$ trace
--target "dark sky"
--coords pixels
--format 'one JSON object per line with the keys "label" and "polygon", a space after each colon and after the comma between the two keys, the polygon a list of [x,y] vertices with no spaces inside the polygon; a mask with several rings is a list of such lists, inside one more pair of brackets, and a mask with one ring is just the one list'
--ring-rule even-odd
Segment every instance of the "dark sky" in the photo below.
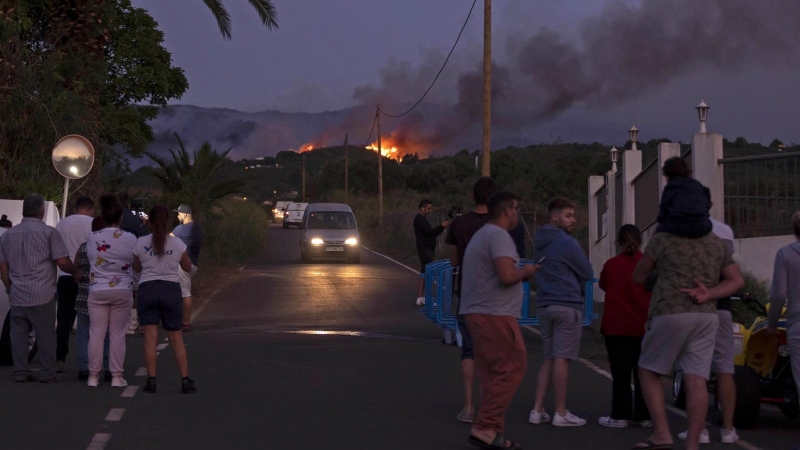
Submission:
{"label": "dark sky", "polygon": [[[468,13],[472,0],[273,0],[278,10],[280,29],[271,33],[261,25],[253,9],[244,0],[225,0],[233,21],[233,40],[223,40],[211,15],[200,0],[133,0],[133,5],[147,9],[159,23],[175,64],[185,69],[191,88],[177,103],[251,111],[277,109],[288,112],[336,110],[357,104],[353,90],[364,85],[380,86],[382,69],[391,62],[409,62],[419,79],[397,92],[388,87],[393,101],[415,101],[432,74],[423,65],[438,68]],[[797,55],[790,48],[770,52],[758,47],[738,54],[735,45],[747,45],[735,40],[721,47],[722,58],[712,49],[685,64],[680,53],[671,52],[672,61],[654,58],[620,71],[622,77],[640,68],[642,73],[625,81],[610,81],[612,89],[578,99],[536,123],[536,127],[549,126],[564,140],[570,141],[570,120],[593,121],[598,141],[621,134],[634,122],[642,131],[643,139],[666,137],[684,141],[697,129],[693,107],[702,99],[712,106],[708,128],[732,138],[739,135],[766,143],[773,138],[800,142],[797,113],[800,100]],[[628,42],[643,42],[637,50],[642,56],[661,45],[657,33],[650,33],[655,21],[679,25],[704,12],[691,10],[719,0],[494,0],[494,62],[513,66],[520,63],[518,44],[548,27],[579,49],[588,47],[606,25],[613,29],[603,37],[609,41],[614,27],[625,28],[619,17],[642,17],[644,22],[621,33]],[[482,49],[482,4],[479,0],[453,59],[429,98],[434,103],[456,103],[458,75],[478,65]],[[770,17],[763,20],[775,24],[775,29],[751,31],[768,40],[796,32],[786,27],[796,22],[778,22]],[[728,21],[734,25],[719,36],[748,34],[747,23]],[[626,65],[625,56],[615,56],[613,49],[607,49],[610,70]],[[516,80],[513,95],[523,98],[528,78],[517,78],[511,77]],[[529,98],[533,111],[541,111],[542,96]],[[576,59],[599,58],[591,52],[579,51]],[[777,17],[800,18],[796,9]],[[598,74],[589,74],[587,83],[597,82]],[[594,35],[586,40],[586,27],[592,27]],[[676,4],[686,10],[671,16]],[[694,45],[681,47],[688,55]],[[659,5],[671,13],[659,14]],[[591,68],[604,67],[595,60]],[[781,46],[770,42],[765,48]],[[651,14],[639,13],[640,6]]]}

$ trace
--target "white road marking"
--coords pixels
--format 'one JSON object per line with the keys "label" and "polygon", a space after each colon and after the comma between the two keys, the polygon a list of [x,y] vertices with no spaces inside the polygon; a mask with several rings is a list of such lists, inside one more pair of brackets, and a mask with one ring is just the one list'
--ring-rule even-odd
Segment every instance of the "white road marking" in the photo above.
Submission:
{"label": "white road marking", "polygon": [[376,255],[380,256],[390,261],[411,271],[416,274],[419,274],[419,271],[412,268],[393,259],[387,256],[372,250],[362,245],[361,247],[371,252]]}
{"label": "white road marking", "polygon": [[139,388],[139,386],[133,385],[128,385],[124,390],[121,395],[121,397],[127,398],[131,398],[134,397],[137,392]]}
{"label": "white road marking", "polygon": [[112,408],[109,412],[105,419],[107,421],[112,421],[116,422],[120,421],[125,411],[125,408]]}
{"label": "white road marking", "polygon": [[169,344],[167,343],[157,344],[157,350],[159,351],[163,351]]}
{"label": "white road marking", "polygon": [[[589,361],[582,358],[578,358],[578,361],[582,363],[586,367],[606,378],[612,381],[612,375],[606,371]],[[665,404],[666,409],[677,415],[686,418],[687,416],[686,412],[669,404]],[[735,443],[748,450],[760,450],[759,448],[741,439]],[[526,325],[522,327],[525,328],[537,335],[541,336],[541,332],[537,329]]]}
{"label": "white road marking", "polygon": [[93,436],[92,440],[88,446],[86,450],[104,450],[111,438],[111,434],[107,433],[98,433]]}
{"label": "white road marking", "polygon": [[140,377],[148,376],[147,375],[147,369],[144,367],[140,367],[135,374],[135,376]]}

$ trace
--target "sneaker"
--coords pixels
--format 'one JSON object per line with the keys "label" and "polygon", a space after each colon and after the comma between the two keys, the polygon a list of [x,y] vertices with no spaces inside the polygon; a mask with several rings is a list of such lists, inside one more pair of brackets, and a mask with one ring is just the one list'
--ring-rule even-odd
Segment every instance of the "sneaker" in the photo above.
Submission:
{"label": "sneaker", "polygon": [[574,427],[586,425],[587,421],[574,415],[570,412],[566,410],[566,415],[562,416],[556,413],[554,416],[552,423],[554,426],[563,427]]}
{"label": "sneaker", "polygon": [[190,393],[195,393],[197,389],[196,388],[194,380],[190,379],[187,377],[186,379],[182,379],[181,388],[181,393],[187,394]]}
{"label": "sneaker", "polygon": [[65,369],[65,362],[63,361],[57,361],[57,368],[56,373],[63,373]]}
{"label": "sneaker", "polygon": [[108,370],[105,370],[104,375],[104,382],[108,382],[112,381],[113,377],[112,373]]}
{"label": "sneaker", "polygon": [[419,306],[424,306],[425,304],[425,298],[423,297],[418,297],[416,300],[416,305]]}
{"label": "sneaker", "polygon": [[634,420],[629,423],[630,428],[631,427],[646,428],[652,428],[654,427],[654,423],[650,420],[646,420],[638,421]]}
{"label": "sneaker", "polygon": [[112,379],[111,383],[111,387],[118,387],[116,388],[126,387],[128,384],[126,380],[120,375],[121,376],[114,376]]}
{"label": "sneaker", "polygon": [[34,375],[30,373],[22,375],[15,375],[14,378],[14,382],[20,383],[37,381]]}
{"label": "sneaker", "polygon": [[460,411],[460,412],[457,417],[457,421],[464,423],[473,423],[475,416],[475,412],[465,408]]}
{"label": "sneaker", "polygon": [[137,329],[136,328],[132,328],[128,327],[126,331],[126,335],[134,335],[137,333]]}
{"label": "sneaker", "polygon": [[552,419],[550,415],[544,411],[544,410],[540,413],[532,409],[529,415],[529,423],[533,424],[537,424],[547,423],[551,422]]}
{"label": "sneaker", "polygon": [[721,431],[721,443],[736,443],[739,439],[738,435],[735,428],[733,428],[730,430],[725,430],[724,427]]}
{"label": "sneaker", "polygon": [[80,381],[84,381],[88,380],[89,375],[89,371],[87,370],[79,370],[78,373],[78,380]]}
{"label": "sneaker", "polygon": [[94,375],[90,374],[88,378],[87,385],[87,386],[92,387],[97,387],[99,383],[99,375]]}
{"label": "sneaker", "polygon": [[154,378],[148,378],[145,385],[143,389],[144,392],[151,393],[155,393],[157,392],[157,388],[156,379]]}
{"label": "sneaker", "polygon": [[[709,444],[710,442],[709,433],[707,429],[703,429],[700,434],[699,439],[699,444]],[[689,431],[685,431],[678,434],[678,438],[683,441],[685,441],[687,437]]]}
{"label": "sneaker", "polygon": [[598,421],[599,425],[606,427],[613,428],[629,428],[629,420],[622,420],[614,419],[609,416],[605,417],[601,417]]}

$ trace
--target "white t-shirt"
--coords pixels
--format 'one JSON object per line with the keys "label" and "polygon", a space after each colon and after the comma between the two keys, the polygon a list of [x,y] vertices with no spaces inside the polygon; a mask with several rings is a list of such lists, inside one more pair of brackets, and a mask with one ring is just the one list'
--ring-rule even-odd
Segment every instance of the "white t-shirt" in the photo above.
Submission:
{"label": "white t-shirt", "polygon": [[159,256],[153,248],[152,241],[152,235],[148,235],[139,238],[136,245],[135,252],[139,259],[142,267],[141,277],[139,281],[140,284],[148,281],[163,280],[163,281],[180,282],[178,270],[182,270],[180,266],[181,257],[188,247],[178,238],[173,236],[167,236],[164,248],[164,252]]}
{"label": "white t-shirt", "polygon": [[731,227],[724,223],[713,219],[710,219],[712,223],[712,233],[721,239],[725,240],[726,247],[731,254],[733,254],[734,248],[734,233]]}
{"label": "white t-shirt", "polygon": [[[92,217],[81,214],[74,214],[59,221],[55,228],[59,232],[72,260],[75,256],[79,247],[87,241],[88,236],[91,232]],[[68,275],[59,268],[58,276]]]}
{"label": "white t-shirt", "polygon": [[133,282],[132,273],[132,262],[137,238],[132,234],[116,228],[107,228],[90,234],[87,241],[87,255],[91,266],[90,275],[90,290],[123,289],[131,290]]}

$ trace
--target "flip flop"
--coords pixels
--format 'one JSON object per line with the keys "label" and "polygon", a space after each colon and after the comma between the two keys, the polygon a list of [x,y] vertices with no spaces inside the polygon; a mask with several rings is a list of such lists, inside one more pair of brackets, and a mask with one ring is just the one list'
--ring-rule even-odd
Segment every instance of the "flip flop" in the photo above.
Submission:
{"label": "flip flop", "polygon": [[520,444],[509,441],[510,446],[505,446],[505,439],[501,433],[497,433],[497,434],[494,440],[491,444],[485,442],[472,435],[468,436],[468,442],[473,445],[477,446],[484,450],[522,450],[522,446]]}
{"label": "flip flop", "polygon": [[655,444],[652,440],[648,439],[647,441],[635,444],[632,448],[634,450],[672,450],[674,444]]}

